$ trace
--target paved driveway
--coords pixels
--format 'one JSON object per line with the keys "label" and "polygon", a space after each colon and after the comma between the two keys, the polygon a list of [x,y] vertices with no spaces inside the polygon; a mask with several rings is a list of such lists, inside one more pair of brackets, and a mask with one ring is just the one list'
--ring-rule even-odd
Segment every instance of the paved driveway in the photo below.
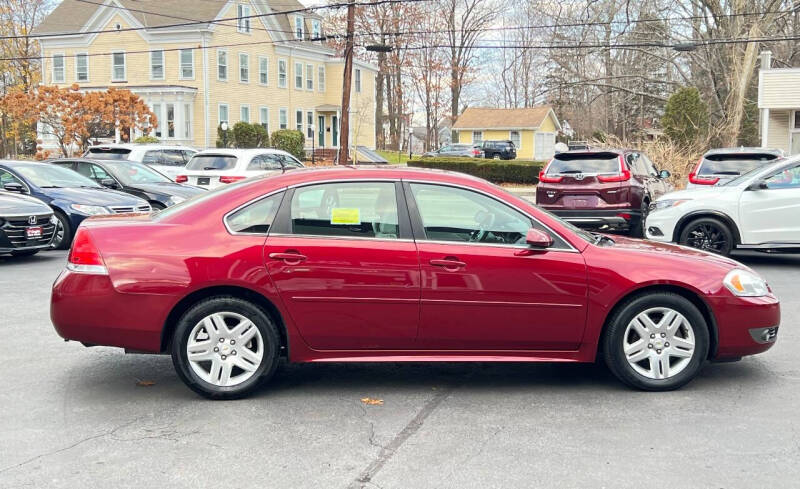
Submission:
{"label": "paved driveway", "polygon": [[[168,357],[121,354],[120,350],[65,343],[54,333],[48,317],[49,288],[65,261],[65,253],[52,252],[25,259],[0,259],[0,380],[0,487],[162,488],[377,487],[385,488],[632,487],[787,488],[800,486],[800,332],[800,257],[745,255],[738,257],[766,276],[783,302],[784,320],[777,345],[768,353],[732,364],[710,364],[691,385],[677,392],[656,394],[631,391],[619,385],[604,368],[591,365],[472,364],[397,364],[281,366],[273,383],[253,398],[232,402],[204,402],[180,383]],[[383,406],[366,406],[359,401],[366,396],[384,400]],[[155,382],[151,387],[137,386],[137,381]]]}

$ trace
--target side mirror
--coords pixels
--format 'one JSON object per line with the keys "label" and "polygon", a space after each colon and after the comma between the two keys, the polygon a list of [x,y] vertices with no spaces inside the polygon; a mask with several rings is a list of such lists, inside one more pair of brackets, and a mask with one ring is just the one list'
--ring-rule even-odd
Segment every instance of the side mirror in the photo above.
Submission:
{"label": "side mirror", "polygon": [[119,188],[119,186],[115,180],[110,178],[104,178],[99,181],[99,182],[102,186],[113,189]]}
{"label": "side mirror", "polygon": [[17,182],[10,182],[5,184],[4,184],[3,188],[7,191],[11,192],[24,193],[24,189],[23,185]]}
{"label": "side mirror", "polygon": [[659,173],[659,178],[662,179],[666,179],[670,178],[671,174],[668,170],[661,170]]}
{"label": "side mirror", "polygon": [[748,191],[752,191],[765,190],[769,188],[767,182],[764,180],[761,180],[754,182],[747,187],[746,190]]}
{"label": "side mirror", "polygon": [[526,237],[526,241],[529,246],[536,248],[548,248],[553,245],[553,238],[549,234],[534,228],[532,228],[527,231]]}

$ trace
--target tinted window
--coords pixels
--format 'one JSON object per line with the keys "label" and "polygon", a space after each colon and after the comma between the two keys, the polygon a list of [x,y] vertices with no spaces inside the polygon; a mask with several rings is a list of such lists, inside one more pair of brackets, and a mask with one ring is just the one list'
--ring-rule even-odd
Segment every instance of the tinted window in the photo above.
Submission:
{"label": "tinted window", "polygon": [[226,220],[229,229],[233,232],[237,233],[260,234],[266,235],[269,231],[281,201],[283,193],[281,193],[259,200],[229,215]]}
{"label": "tinted window", "polygon": [[396,239],[399,233],[397,199],[394,184],[387,182],[359,182],[355,183],[337,183],[308,186],[296,189],[292,201],[291,210],[292,232],[298,234],[332,236]]}
{"label": "tinted window", "polygon": [[746,173],[776,159],[777,156],[769,154],[750,153],[752,154],[713,154],[705,157],[698,173],[700,175],[738,175]]}
{"label": "tinted window", "polygon": [[527,232],[532,226],[531,220],[524,214],[492,198],[476,192],[453,187],[425,184],[410,184],[418,208],[427,239],[440,241],[475,242],[494,244],[524,244]]}
{"label": "tinted window", "polygon": [[282,163],[284,167],[291,168],[301,168],[305,166],[302,163],[293,157],[286,155],[277,155],[279,159]]}
{"label": "tinted window", "polygon": [[16,183],[24,185],[18,178],[6,170],[0,169],[0,188],[6,184],[11,183]]}
{"label": "tinted window", "polygon": [[186,166],[187,170],[199,171],[208,170],[228,170],[233,169],[236,165],[237,157],[230,155],[224,155],[205,154],[201,155],[195,155]]}
{"label": "tinted window", "polygon": [[142,159],[142,163],[149,164],[162,164],[162,152],[158,150],[149,150],[151,151],[146,151]]}
{"label": "tinted window", "polygon": [[143,164],[135,163],[122,163],[114,164],[111,170],[118,179],[126,185],[132,185],[144,183],[167,183],[172,182],[167,177],[147,166]]}
{"label": "tinted window", "polygon": [[111,177],[105,170],[97,165],[91,163],[83,162],[78,162],[76,166],[76,171],[80,174],[86,177],[99,182],[101,180],[106,179]]}
{"label": "tinted window", "polygon": [[118,148],[91,147],[86,156],[94,159],[111,160],[126,160],[131,151],[131,149]]}
{"label": "tinted window", "polygon": [[645,162],[641,155],[634,153],[628,155],[627,160],[629,166],[632,170],[635,175],[645,176],[649,173]]}
{"label": "tinted window", "polygon": [[279,158],[273,154],[265,154],[253,157],[253,158],[248,165],[247,171],[267,171],[282,170],[282,166]]}
{"label": "tinted window", "polygon": [[574,155],[560,154],[556,156],[548,167],[547,175],[560,174],[579,173],[598,174],[619,172],[620,164],[618,155],[609,153],[603,153],[596,155]]}
{"label": "tinted window", "polygon": [[179,150],[162,150],[162,156],[161,165],[180,167],[183,167],[186,163],[183,151]]}

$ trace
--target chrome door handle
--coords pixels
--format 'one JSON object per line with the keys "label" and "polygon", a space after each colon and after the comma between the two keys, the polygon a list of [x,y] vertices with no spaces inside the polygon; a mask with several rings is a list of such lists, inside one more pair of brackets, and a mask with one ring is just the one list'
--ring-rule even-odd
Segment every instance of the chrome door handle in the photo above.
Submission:
{"label": "chrome door handle", "polygon": [[466,267],[466,263],[455,259],[433,259],[428,262],[434,266],[442,267],[449,270],[455,270]]}
{"label": "chrome door handle", "polygon": [[298,253],[288,252],[282,253],[276,252],[268,254],[270,259],[277,260],[281,260],[288,264],[297,264],[307,259],[306,256]]}

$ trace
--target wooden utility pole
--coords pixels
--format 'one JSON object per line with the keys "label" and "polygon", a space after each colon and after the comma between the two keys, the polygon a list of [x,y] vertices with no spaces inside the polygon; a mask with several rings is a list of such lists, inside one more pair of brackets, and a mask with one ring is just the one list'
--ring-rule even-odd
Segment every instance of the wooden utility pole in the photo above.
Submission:
{"label": "wooden utility pole", "polygon": [[339,164],[347,164],[349,156],[349,119],[352,70],[354,50],[354,0],[349,0],[347,15],[347,35],[344,54],[345,60],[343,79],[343,88],[341,109],[340,130],[340,144],[338,158]]}

